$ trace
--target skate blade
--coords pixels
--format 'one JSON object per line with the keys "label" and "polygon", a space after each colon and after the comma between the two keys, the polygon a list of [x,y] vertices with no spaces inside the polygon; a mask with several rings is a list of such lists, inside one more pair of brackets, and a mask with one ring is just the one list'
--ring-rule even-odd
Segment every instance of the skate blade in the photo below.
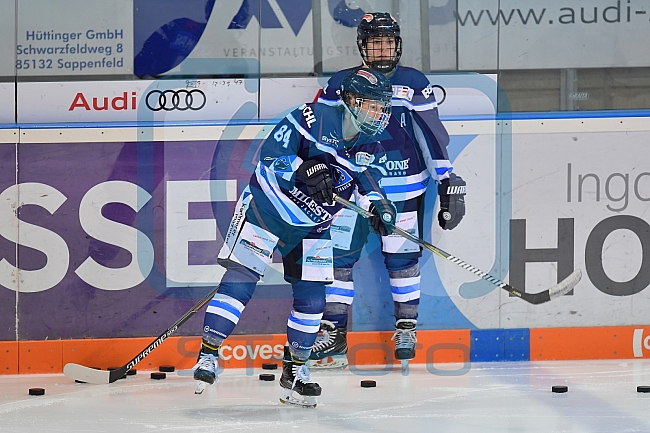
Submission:
{"label": "skate blade", "polygon": [[298,398],[295,397],[293,391],[282,389],[279,400],[284,404],[296,406],[313,408],[317,406],[317,401],[316,397],[312,396],[301,396],[296,394]]}
{"label": "skate blade", "polygon": [[409,360],[401,360],[402,374],[404,376],[408,376],[409,372]]}
{"label": "skate blade", "polygon": [[208,383],[201,381],[196,381],[195,394],[197,394],[198,395],[203,393],[203,392],[206,388],[208,384]]}
{"label": "skate blade", "polygon": [[346,355],[336,355],[318,360],[309,360],[309,368],[318,370],[335,369],[342,369],[348,366],[348,361]]}

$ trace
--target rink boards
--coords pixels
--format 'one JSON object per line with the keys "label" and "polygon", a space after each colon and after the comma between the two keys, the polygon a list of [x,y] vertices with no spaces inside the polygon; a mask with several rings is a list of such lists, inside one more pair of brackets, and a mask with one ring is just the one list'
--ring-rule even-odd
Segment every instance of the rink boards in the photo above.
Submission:
{"label": "rink boards", "polygon": [[[82,126],[19,127],[0,129],[0,254],[0,339],[7,362],[3,372],[31,371],[29,357],[41,344],[58,360],[47,367],[56,372],[70,359],[64,348],[79,341],[136,341],[134,351],[168,326],[217,283],[223,271],[214,260],[238,196],[253,171],[259,145],[273,125],[260,121],[164,126]],[[468,184],[467,213],[458,229],[442,233],[435,220],[436,196],[427,195],[424,238],[469,263],[530,293],[546,289],[578,267],[583,270],[583,279],[570,294],[540,306],[529,305],[475,278],[464,270],[426,253],[420,261],[423,280],[419,324],[420,335],[445,331],[465,333],[464,348],[433,349],[435,359],[459,358],[464,360],[609,358],[644,356],[650,344],[637,330],[647,324],[650,244],[646,212],[650,194],[650,169],[645,165],[650,126],[646,113],[591,113],[591,117],[517,118],[472,117],[443,119],[451,135],[450,160]],[[391,295],[376,239],[371,238],[365,254],[355,269],[356,282],[351,327],[352,334],[384,331],[372,338],[388,339],[393,325]],[[244,335],[283,334],[292,294],[281,278],[281,265],[276,257],[236,330]],[[200,334],[203,314],[198,314],[176,333],[183,339]],[[374,348],[358,359],[385,359],[390,350]],[[507,350],[511,335],[518,335],[518,350]],[[426,363],[427,348],[419,351]]]}
{"label": "rink boards", "polygon": [[[510,361],[528,361],[650,358],[650,327],[596,327],[590,328],[502,329],[476,330],[418,330],[417,352],[413,364],[425,364],[429,373],[443,376],[463,375],[471,368],[471,362]],[[125,339],[109,339],[0,342],[0,374],[35,373],[62,373],[64,365],[71,362],[103,369],[122,366],[151,342],[153,338],[129,338]],[[265,363],[280,364],[286,339],[285,334],[264,334],[260,335],[232,335],[220,350],[221,368],[247,368],[251,374]],[[393,356],[392,331],[354,332],[348,334],[348,369],[355,374],[389,374],[398,363]],[[178,370],[191,369],[195,363],[200,346],[200,337],[169,337],[134,368],[138,370],[157,370],[160,365],[173,365]]]}

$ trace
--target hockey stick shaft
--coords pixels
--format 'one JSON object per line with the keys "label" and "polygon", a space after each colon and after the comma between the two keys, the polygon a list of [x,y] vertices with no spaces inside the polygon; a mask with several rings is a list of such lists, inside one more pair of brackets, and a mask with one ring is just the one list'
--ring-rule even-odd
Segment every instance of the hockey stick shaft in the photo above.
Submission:
{"label": "hockey stick shaft", "polygon": [[96,370],[76,364],[66,364],[64,371],[65,375],[76,380],[92,383],[111,383],[121,378],[168,338],[206,304],[209,302],[218,290],[219,286],[217,286],[172,325],[162,334],[155,339],[143,350],[126,364],[118,369],[111,371],[106,371]]}
{"label": "hockey stick shaft", "polygon": [[[404,230],[399,227],[395,226],[394,232],[445,259],[498,287],[523,300],[532,304],[539,304],[547,302],[568,292],[577,284],[581,277],[581,272],[579,268],[558,284],[543,292],[532,294],[523,292],[454,256],[416,236]],[[369,218],[376,215],[336,195],[334,200],[341,204],[345,207],[356,212],[365,218]]]}

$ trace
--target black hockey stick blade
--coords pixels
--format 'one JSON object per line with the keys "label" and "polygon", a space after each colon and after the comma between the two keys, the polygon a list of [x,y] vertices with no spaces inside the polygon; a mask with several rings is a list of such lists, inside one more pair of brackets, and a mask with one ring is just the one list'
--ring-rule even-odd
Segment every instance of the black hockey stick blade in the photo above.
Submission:
{"label": "black hockey stick blade", "polygon": [[[544,303],[561,296],[571,291],[580,280],[582,276],[582,272],[578,269],[574,270],[570,275],[560,282],[552,287],[540,293],[532,294],[523,292],[473,266],[416,236],[396,226],[394,232],[432,252],[441,257],[446,259],[472,273],[517,297],[525,301],[535,305]],[[336,195],[334,197],[335,201],[367,218],[373,216],[372,213]]]}
{"label": "black hockey stick blade", "polygon": [[219,285],[201,300],[190,310],[158,337],[142,351],[125,365],[115,370],[109,371],[99,370],[73,363],[69,363],[64,366],[64,375],[72,379],[88,383],[97,384],[103,384],[112,383],[123,377],[130,370],[141,361],[170,336],[182,325],[207,303],[212,299],[219,287]]}

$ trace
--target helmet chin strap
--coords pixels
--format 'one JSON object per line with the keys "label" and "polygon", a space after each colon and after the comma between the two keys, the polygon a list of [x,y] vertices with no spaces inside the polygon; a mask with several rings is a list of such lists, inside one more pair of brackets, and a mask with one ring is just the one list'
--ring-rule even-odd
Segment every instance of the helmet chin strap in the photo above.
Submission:
{"label": "helmet chin strap", "polygon": [[[378,71],[378,72],[382,72],[386,77],[390,79],[395,73],[397,68],[397,66],[395,66],[391,71],[387,72]],[[371,69],[376,70],[376,69],[371,68],[362,58],[362,63],[363,67]]]}

